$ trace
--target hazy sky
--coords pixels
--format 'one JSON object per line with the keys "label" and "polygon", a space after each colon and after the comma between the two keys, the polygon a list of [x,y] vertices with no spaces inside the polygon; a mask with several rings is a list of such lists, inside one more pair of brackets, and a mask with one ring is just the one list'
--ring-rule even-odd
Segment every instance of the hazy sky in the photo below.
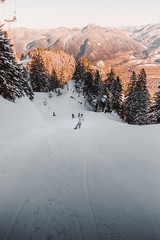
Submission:
{"label": "hazy sky", "polygon": [[[151,23],[160,23],[160,0],[118,0],[62,0],[16,0],[17,22],[13,24],[13,27],[18,27],[20,26],[32,28],[53,28],[62,26],[69,27],[82,27],[92,23],[103,26],[139,25]],[[10,14],[14,11],[14,4],[15,0],[6,0],[6,3],[3,7],[0,3],[0,14],[1,18]]]}

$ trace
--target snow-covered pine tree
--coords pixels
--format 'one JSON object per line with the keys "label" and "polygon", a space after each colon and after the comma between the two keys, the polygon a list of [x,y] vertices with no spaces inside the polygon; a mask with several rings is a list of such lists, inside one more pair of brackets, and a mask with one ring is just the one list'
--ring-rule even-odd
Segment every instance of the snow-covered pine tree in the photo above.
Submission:
{"label": "snow-covered pine tree", "polygon": [[75,86],[76,90],[79,94],[83,94],[83,91],[84,83],[86,75],[86,71],[83,61],[81,59],[77,59],[79,60],[76,60],[75,70],[73,74],[72,80],[76,81],[75,82]]}
{"label": "snow-covered pine tree", "polygon": [[150,95],[148,91],[146,83],[147,83],[145,70],[143,68],[140,72],[140,74],[138,76],[138,81],[136,83],[135,91],[137,95],[137,101],[138,107],[136,112],[134,124],[141,125],[149,124],[149,115],[150,99]]}
{"label": "snow-covered pine tree", "polygon": [[126,114],[126,121],[130,124],[141,125],[148,124],[149,122],[149,114],[150,100],[150,96],[147,88],[146,81],[146,74],[144,69],[143,68],[140,72],[140,73],[138,76],[138,81],[135,72],[132,73],[130,85],[129,83],[126,96],[125,106]]}
{"label": "snow-covered pine tree", "polygon": [[30,78],[33,91],[38,92],[44,92],[49,91],[49,81],[48,83],[49,74],[46,68],[45,68],[43,60],[39,53],[38,53],[33,56],[30,68]]}
{"label": "snow-covered pine tree", "polygon": [[35,99],[34,98],[34,96],[31,84],[30,79],[29,73],[25,67],[20,66],[21,70],[21,74],[22,74],[21,78],[22,86],[23,90],[28,98],[31,100]]}
{"label": "snow-covered pine tree", "polygon": [[50,91],[54,91],[55,89],[60,87],[60,83],[58,82],[58,78],[54,68],[53,67],[51,74],[49,78],[49,89]]}
{"label": "snow-covered pine tree", "polygon": [[96,70],[95,77],[93,80],[92,89],[92,93],[94,98],[96,99],[100,97],[101,97],[101,93],[102,95],[100,85],[101,81],[101,77],[99,72],[100,71]]}
{"label": "snow-covered pine tree", "polygon": [[111,112],[111,108],[110,97],[108,86],[107,81],[105,80],[102,86],[102,94],[106,96],[107,96],[106,102],[105,105],[105,111],[107,112]]}
{"label": "snow-covered pine tree", "polygon": [[106,80],[108,87],[108,88],[111,93],[112,88],[111,90],[112,86],[112,85],[116,78],[115,73],[112,67],[111,70],[107,75],[107,79]]}
{"label": "snow-covered pine tree", "polygon": [[102,94],[102,91],[103,87],[102,89],[102,82],[101,77],[99,71],[100,70],[96,70],[95,77],[94,75],[92,86],[91,92],[92,96],[92,100],[93,98],[92,102],[94,106],[95,111],[98,111],[98,109],[102,108],[101,104],[99,103],[103,103],[101,101],[103,92]]}
{"label": "snow-covered pine tree", "polygon": [[150,111],[150,115],[151,123],[160,123],[160,84],[158,87],[158,91],[155,93],[154,98],[154,102],[151,106]]}
{"label": "snow-covered pine tree", "polygon": [[129,82],[128,87],[126,93],[125,103],[123,105],[123,111],[125,110],[125,114],[124,111],[122,114],[125,119],[127,123],[131,124],[135,124],[135,117],[137,112],[138,106],[138,102],[136,89],[137,79],[136,72],[135,74],[134,70],[130,78],[130,84]]}
{"label": "snow-covered pine tree", "polygon": [[23,90],[20,85],[21,73],[21,72],[18,65],[15,61],[15,58],[14,58],[12,49],[8,39],[7,40],[6,33],[2,31],[1,26],[0,28],[0,95],[9,100],[14,101],[17,97],[19,98],[23,96]]}
{"label": "snow-covered pine tree", "polygon": [[113,68],[111,68],[111,70],[107,75],[107,80],[106,78],[104,85],[105,83],[104,90],[105,88],[105,93],[107,96],[106,110],[109,112],[113,111],[112,110],[111,106],[112,108],[111,98],[112,100],[112,85],[116,79],[115,74]]}
{"label": "snow-covered pine tree", "polygon": [[126,108],[124,107],[126,107],[125,103],[125,99],[123,99],[121,106],[120,114],[119,114],[122,120],[126,120]]}
{"label": "snow-covered pine tree", "polygon": [[91,69],[88,68],[86,73],[85,76],[85,80],[83,89],[83,93],[86,99],[89,103],[90,104],[92,104],[93,98],[93,80],[94,82],[93,78],[93,74],[91,70]]}
{"label": "snow-covered pine tree", "polygon": [[121,107],[123,95],[122,94],[122,85],[121,80],[119,76],[117,76],[117,78],[113,80],[111,87],[111,106],[112,110],[114,110],[118,113],[120,114]]}

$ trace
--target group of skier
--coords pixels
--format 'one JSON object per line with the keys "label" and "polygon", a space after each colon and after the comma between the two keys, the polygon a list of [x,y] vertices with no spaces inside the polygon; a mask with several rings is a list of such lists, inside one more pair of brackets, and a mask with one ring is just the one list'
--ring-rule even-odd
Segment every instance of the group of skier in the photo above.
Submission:
{"label": "group of skier", "polygon": [[[84,119],[83,114],[78,113],[78,116],[79,120],[74,129],[77,129],[78,127],[81,128],[81,124],[83,123]],[[76,115],[72,114],[72,118],[75,118],[75,116]],[[55,112],[53,112],[53,116],[56,116]]]}

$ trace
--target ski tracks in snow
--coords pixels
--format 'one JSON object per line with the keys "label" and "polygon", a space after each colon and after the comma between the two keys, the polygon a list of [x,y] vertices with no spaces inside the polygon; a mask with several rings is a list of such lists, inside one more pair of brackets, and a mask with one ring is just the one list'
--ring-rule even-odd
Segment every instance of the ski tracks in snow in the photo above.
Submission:
{"label": "ski tracks in snow", "polygon": [[95,212],[93,204],[92,195],[91,197],[90,180],[90,166],[91,162],[90,158],[94,145],[95,141],[96,143],[97,138],[96,138],[90,143],[92,144],[90,144],[85,157],[85,181],[84,181],[86,193],[91,216],[93,224],[94,227],[93,227],[95,234],[97,240],[100,240],[101,239],[96,218]]}
{"label": "ski tracks in snow", "polygon": [[[85,175],[85,179],[84,181],[86,194],[88,201],[88,205],[90,210],[90,214],[92,219],[93,227],[95,234],[96,240],[106,239],[121,240],[125,240],[126,238],[125,234],[120,233],[121,231],[110,211],[109,208],[105,209],[105,212],[103,216],[102,215],[100,220],[97,214],[96,213],[94,203],[94,201],[96,201],[92,195],[91,186],[92,181],[91,176],[91,165],[93,165],[94,161],[93,162],[94,156],[94,152],[93,154],[95,144],[98,142],[98,136],[99,138],[98,134],[91,142],[88,147],[86,151],[85,160],[85,167],[84,171],[85,171],[84,177]],[[96,188],[96,186],[93,187]]]}
{"label": "ski tracks in snow", "polygon": [[25,198],[20,205],[15,214],[5,235],[3,239],[4,240],[6,240],[11,239],[13,232],[14,232],[19,219],[23,211],[25,211],[26,206],[28,208],[29,203],[30,205],[31,200],[29,198]]}
{"label": "ski tracks in snow", "polygon": [[[79,207],[82,211],[77,210],[74,205],[71,209],[70,203],[62,202],[61,207],[63,209],[65,209],[64,217],[68,218],[66,214],[70,216],[73,220],[73,223],[79,233],[79,239],[84,240],[88,240],[88,236],[85,232],[86,227],[83,222],[81,214],[89,218],[87,223],[88,227],[87,231],[88,231],[93,235],[92,239],[100,240],[100,234],[92,200],[90,185],[90,157],[96,141],[96,137],[92,141],[93,137],[89,135],[83,143],[83,147],[79,142],[81,137],[80,135],[85,133],[80,132],[75,136],[73,132],[68,131],[64,130],[63,135],[60,129],[61,133],[57,133],[57,137],[51,138],[48,142],[47,140],[48,149],[46,153],[49,157],[50,160],[55,161],[53,164],[55,168],[61,176],[63,184],[63,186],[60,182],[60,188],[56,195],[57,195],[56,204],[59,204],[61,198],[64,202],[63,197],[65,188],[68,188],[70,202],[75,201],[73,193],[74,194],[78,195],[78,189],[85,194],[83,198],[83,203],[77,199],[79,201],[74,203],[77,204],[85,204],[81,209],[81,205]],[[76,171],[78,175],[76,180],[76,184],[72,186],[72,182],[76,175]],[[77,171],[82,171],[82,175],[80,177]],[[87,211],[83,209],[88,209],[88,214],[85,212]],[[88,140],[90,143],[88,148]],[[58,137],[59,134],[62,137]],[[82,181],[83,185],[80,185]],[[74,193],[74,187],[76,192]],[[59,177],[57,180],[60,181]],[[81,187],[84,185],[84,188]],[[59,159],[57,163],[57,159]],[[56,183],[59,184],[59,182]]]}

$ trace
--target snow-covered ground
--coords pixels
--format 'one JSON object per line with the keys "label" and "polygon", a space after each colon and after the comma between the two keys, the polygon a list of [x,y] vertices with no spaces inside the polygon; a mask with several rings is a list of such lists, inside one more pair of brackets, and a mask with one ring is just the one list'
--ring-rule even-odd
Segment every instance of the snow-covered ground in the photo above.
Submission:
{"label": "snow-covered ground", "polygon": [[[94,113],[85,109],[74,97],[78,99],[75,92],[65,91],[64,96],[49,98],[48,94],[36,93],[34,102],[30,103],[28,99],[20,99],[14,104],[0,98],[0,228],[0,240],[6,240],[82,240],[160,240],[160,164],[159,157],[160,125],[144,126],[131,126],[122,122],[115,114]],[[72,119],[70,114],[74,113],[76,117],[79,112],[83,113],[85,119],[81,129],[75,130],[73,129],[77,122],[78,118]],[[42,104],[46,98],[47,105]],[[54,110],[56,117],[51,116]]]}

